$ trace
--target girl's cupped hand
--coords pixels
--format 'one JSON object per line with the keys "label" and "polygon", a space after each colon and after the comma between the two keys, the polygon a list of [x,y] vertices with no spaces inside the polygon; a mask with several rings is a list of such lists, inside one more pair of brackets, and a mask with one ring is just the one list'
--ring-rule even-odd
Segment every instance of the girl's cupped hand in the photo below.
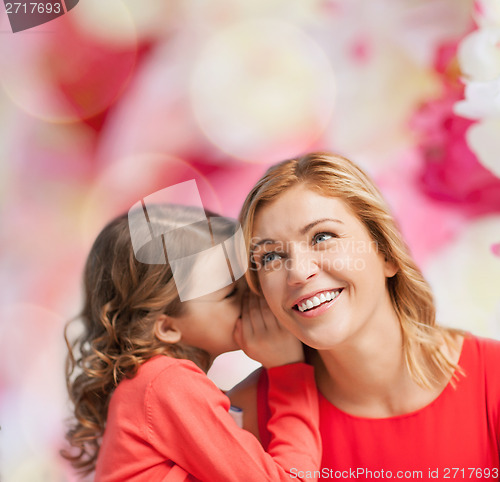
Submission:
{"label": "girl's cupped hand", "polygon": [[242,350],[251,358],[261,363],[265,368],[269,368],[304,361],[304,355],[302,343],[286,329],[282,327],[277,319],[269,308],[264,298],[248,291],[243,295],[242,306],[242,314],[235,327],[234,338]]}

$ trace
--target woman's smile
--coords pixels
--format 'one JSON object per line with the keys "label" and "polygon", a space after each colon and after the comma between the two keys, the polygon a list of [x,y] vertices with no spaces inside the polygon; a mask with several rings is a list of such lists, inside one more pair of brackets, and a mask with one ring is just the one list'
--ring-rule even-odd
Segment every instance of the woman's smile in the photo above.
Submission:
{"label": "woman's smile", "polygon": [[338,299],[342,292],[343,288],[322,290],[307,296],[300,298],[297,302],[293,304],[292,309],[297,311],[301,316],[310,318],[318,316],[331,308]]}

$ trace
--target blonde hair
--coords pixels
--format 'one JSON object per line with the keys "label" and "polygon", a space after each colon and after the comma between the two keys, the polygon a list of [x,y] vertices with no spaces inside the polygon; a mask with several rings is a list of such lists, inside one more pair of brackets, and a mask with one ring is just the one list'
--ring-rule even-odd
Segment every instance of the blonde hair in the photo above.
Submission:
{"label": "blonde hair", "polygon": [[[66,325],[65,335],[68,351],[66,366],[66,380],[69,396],[74,408],[74,418],[66,437],[73,449],[60,451],[84,476],[95,469],[101,438],[104,432],[109,402],[114,389],[122,379],[133,377],[142,363],[159,354],[191,360],[206,372],[209,366],[209,354],[203,350],[179,343],[168,344],[155,338],[154,325],[158,315],[165,314],[174,317],[183,314],[183,306],[180,300],[170,265],[166,259],[160,260],[158,247],[161,237],[143,245],[139,253],[134,253],[130,232],[129,215],[123,214],[112,221],[100,232],[91,249],[84,270],[84,304],[80,315]],[[149,222],[171,233],[182,226],[182,233],[171,239],[185,251],[195,251],[206,234],[200,220],[200,212],[196,208],[172,205],[148,206]],[[235,224],[229,220],[212,224],[212,228],[221,232],[213,234],[232,234]],[[75,320],[83,323],[83,333],[73,341],[69,341],[68,328]],[[134,239],[144,240],[151,239],[148,225],[135,226]],[[137,257],[157,260],[157,264],[149,264],[137,261]]]}
{"label": "blonde hair", "polygon": [[387,279],[387,287],[393,307],[400,321],[406,365],[413,379],[421,386],[429,388],[437,384],[443,376],[453,377],[457,366],[442,348],[443,341],[449,346],[455,346],[455,335],[460,331],[436,326],[434,301],[430,287],[414,262],[384,199],[370,178],[356,165],[342,156],[324,152],[314,152],[299,158],[284,161],[271,167],[257,183],[247,197],[241,210],[240,217],[250,258],[250,268],[247,273],[247,281],[253,291],[260,293],[257,270],[252,258],[251,242],[255,217],[259,210],[277,198],[287,189],[300,183],[324,196],[339,198],[347,204],[368,230],[380,253],[398,268],[396,275]]}

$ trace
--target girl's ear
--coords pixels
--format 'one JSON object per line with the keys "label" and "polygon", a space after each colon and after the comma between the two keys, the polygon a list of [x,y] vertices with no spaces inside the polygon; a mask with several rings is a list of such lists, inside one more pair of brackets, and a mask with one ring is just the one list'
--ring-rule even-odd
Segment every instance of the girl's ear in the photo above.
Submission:
{"label": "girl's ear", "polygon": [[166,343],[173,344],[177,343],[182,339],[182,334],[179,328],[175,319],[164,314],[158,316],[155,322],[154,329],[155,336],[160,340]]}

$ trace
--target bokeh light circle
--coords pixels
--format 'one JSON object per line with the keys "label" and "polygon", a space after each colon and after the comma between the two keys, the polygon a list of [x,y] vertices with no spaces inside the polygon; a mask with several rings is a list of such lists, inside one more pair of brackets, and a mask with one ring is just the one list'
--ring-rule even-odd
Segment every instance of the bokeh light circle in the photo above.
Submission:
{"label": "bokeh light circle", "polygon": [[132,45],[137,42],[137,34],[134,18],[125,2],[121,0],[86,0],[79,3],[72,20],[76,27],[88,37],[119,47]]}
{"label": "bokeh light circle", "polygon": [[482,165],[500,179],[500,160],[498,154],[500,151],[500,138],[498,134],[500,133],[500,119],[486,119],[472,125],[466,132],[466,137],[469,148],[475,153]]}
{"label": "bokeh light circle", "polygon": [[[195,179],[205,209],[222,214],[221,204],[218,196],[208,179],[187,161],[175,156],[161,153],[144,153],[128,156],[114,162],[108,166],[94,183],[83,206],[81,222],[82,230],[81,237],[84,244],[89,247],[100,229],[115,216],[127,212],[136,202],[153,193],[172,185]],[[189,204],[189,199],[179,199],[179,204]]]}
{"label": "bokeh light circle", "polygon": [[0,350],[3,362],[0,371],[0,378],[2,385],[0,400],[0,414],[2,422],[2,437],[0,437],[0,449],[3,461],[2,474],[9,480],[43,480],[36,475],[44,472],[51,481],[62,474],[59,467],[53,465],[48,476],[49,451],[57,452],[60,446],[64,429],[63,422],[68,399],[64,381],[64,361],[66,349],[63,337],[63,329],[65,321],[62,316],[41,306],[29,303],[17,303],[3,306],[1,311],[0,340]]}
{"label": "bokeh light circle", "polygon": [[134,70],[137,52],[137,34],[133,19],[125,5],[119,0],[87,0],[79,3],[77,7],[59,18],[23,33],[0,36],[0,86],[18,107],[32,116],[51,122],[73,122],[95,116],[110,107],[122,93]]}
{"label": "bokeh light circle", "polygon": [[500,321],[498,309],[500,305],[500,292],[498,288],[498,281],[500,277],[500,260],[492,253],[491,246],[500,239],[500,216],[492,215],[475,220],[466,225],[460,235],[452,242],[435,253],[426,266],[424,272],[432,287],[437,304],[437,323],[463,329],[483,336],[500,337]]}
{"label": "bokeh light circle", "polygon": [[457,53],[461,71],[465,77],[471,80],[482,81],[488,81],[496,79],[500,74],[500,26],[497,26],[474,31],[462,40],[458,48],[458,53]]}
{"label": "bokeh light circle", "polygon": [[200,126],[209,140],[219,148],[237,158],[264,163],[291,156],[310,147],[323,133],[332,115],[335,97],[334,73],[326,55],[317,43],[297,27],[277,20],[252,20],[233,25],[215,35],[202,52],[193,71],[190,96],[194,112]]}

